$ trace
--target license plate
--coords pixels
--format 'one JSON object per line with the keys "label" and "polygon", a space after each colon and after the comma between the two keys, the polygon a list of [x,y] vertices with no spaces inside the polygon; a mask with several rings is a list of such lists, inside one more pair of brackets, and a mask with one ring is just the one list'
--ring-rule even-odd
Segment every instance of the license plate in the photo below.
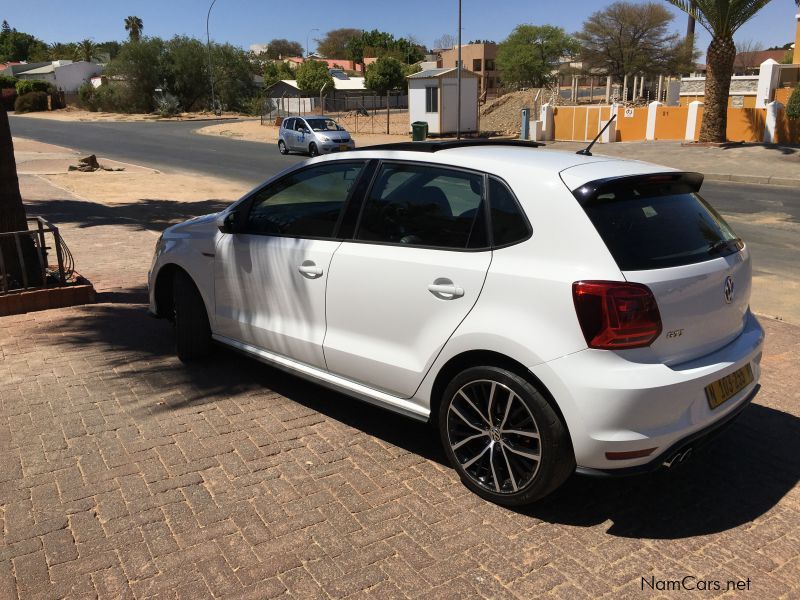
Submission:
{"label": "license plate", "polygon": [[728,375],[706,386],[705,391],[709,407],[713,410],[734,396],[752,382],[754,378],[751,365],[749,364]]}
{"label": "license plate", "polygon": [[340,151],[345,151],[349,149],[348,145],[344,144],[342,145],[340,145],[339,148]]}

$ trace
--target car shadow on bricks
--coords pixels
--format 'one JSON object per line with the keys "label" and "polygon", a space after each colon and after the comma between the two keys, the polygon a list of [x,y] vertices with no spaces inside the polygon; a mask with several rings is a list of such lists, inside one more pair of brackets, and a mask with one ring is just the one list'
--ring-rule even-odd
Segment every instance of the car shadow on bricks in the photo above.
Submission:
{"label": "car shadow on bricks", "polygon": [[[538,504],[516,511],[545,522],[590,528],[610,521],[607,534],[619,537],[661,539],[687,538],[721,532],[749,523],[767,513],[800,482],[800,418],[756,403],[747,408],[737,421],[676,470],[629,478],[603,479],[574,475],[561,489]],[[133,378],[138,386],[145,382],[152,391],[130,400],[123,408],[140,423],[232,397],[255,397],[279,411],[289,410],[279,396],[424,459],[447,464],[435,433],[429,426],[379,409],[287,374],[229,350],[219,348],[209,360],[185,366],[174,357],[171,327],[167,321],[151,318],[143,305],[106,304],[83,307],[59,322],[59,334],[52,339],[67,352],[102,353],[103,363],[112,374],[104,378],[124,389]]]}
{"label": "car shadow on bricks", "polygon": [[610,520],[607,533],[620,537],[662,539],[673,539],[699,536],[721,532],[750,522],[764,515],[795,487],[800,479],[800,419],[790,414],[757,404],[751,404],[731,427],[697,450],[691,459],[674,470],[621,479],[599,479],[574,475],[560,490],[540,504],[520,511],[548,522],[590,527]]}
{"label": "car shadow on bricks", "polygon": [[386,411],[288,374],[223,347],[217,347],[210,358],[196,363],[183,364],[175,357],[172,327],[168,321],[151,317],[144,305],[128,304],[105,304],[80,307],[75,315],[59,320],[59,333],[54,342],[72,352],[101,352],[110,373],[103,379],[121,389],[128,387],[126,379],[131,378],[146,382],[156,391],[128,401],[124,409],[138,420],[174,412],[235,396],[258,396],[266,403],[275,402],[275,393],[300,405],[429,460],[446,464],[436,433],[429,425],[401,416],[389,415]]}

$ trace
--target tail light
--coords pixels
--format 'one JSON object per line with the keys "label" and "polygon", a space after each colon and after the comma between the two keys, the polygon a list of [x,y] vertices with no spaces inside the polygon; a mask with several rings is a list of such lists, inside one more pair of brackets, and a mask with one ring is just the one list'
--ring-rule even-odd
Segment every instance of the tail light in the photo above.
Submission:
{"label": "tail light", "polygon": [[601,281],[581,281],[573,283],[573,298],[578,319],[589,348],[604,349],[625,349],[649,346],[661,333],[662,327],[660,315],[656,301],[650,289],[645,285],[633,283]]}

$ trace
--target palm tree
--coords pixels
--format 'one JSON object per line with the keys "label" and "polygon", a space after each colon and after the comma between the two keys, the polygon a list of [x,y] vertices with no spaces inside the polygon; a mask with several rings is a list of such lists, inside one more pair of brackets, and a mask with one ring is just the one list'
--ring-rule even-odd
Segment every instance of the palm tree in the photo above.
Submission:
{"label": "palm tree", "polygon": [[97,52],[97,46],[92,40],[87,38],[79,42],[75,47],[75,55],[76,59],[91,62],[93,58],[96,58]]}
{"label": "palm tree", "polygon": [[699,141],[703,142],[722,143],[726,141],[727,118],[727,108],[736,50],[733,38],[735,32],[767,4],[771,0],[667,0],[701,24],[713,37],[707,51],[707,69],[705,89],[705,103]]}
{"label": "palm tree", "polygon": [[128,32],[130,41],[135,42],[139,41],[140,39],[143,28],[143,23],[142,19],[136,16],[129,16],[125,18],[125,30]]}

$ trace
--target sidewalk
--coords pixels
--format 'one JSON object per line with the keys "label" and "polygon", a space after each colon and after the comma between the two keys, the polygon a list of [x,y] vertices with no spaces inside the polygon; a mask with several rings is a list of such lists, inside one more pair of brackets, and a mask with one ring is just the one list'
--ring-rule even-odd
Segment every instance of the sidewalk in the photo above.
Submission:
{"label": "sidewalk", "polygon": [[[690,146],[682,146],[681,142],[663,141],[645,142],[627,142],[595,145],[592,150],[594,156],[605,156],[646,161],[681,170],[702,172],[707,180],[790,186],[800,186],[800,147],[794,146],[764,145],[751,144],[726,148]],[[547,148],[568,151],[576,151],[584,148],[589,144],[582,142],[547,142]]]}

